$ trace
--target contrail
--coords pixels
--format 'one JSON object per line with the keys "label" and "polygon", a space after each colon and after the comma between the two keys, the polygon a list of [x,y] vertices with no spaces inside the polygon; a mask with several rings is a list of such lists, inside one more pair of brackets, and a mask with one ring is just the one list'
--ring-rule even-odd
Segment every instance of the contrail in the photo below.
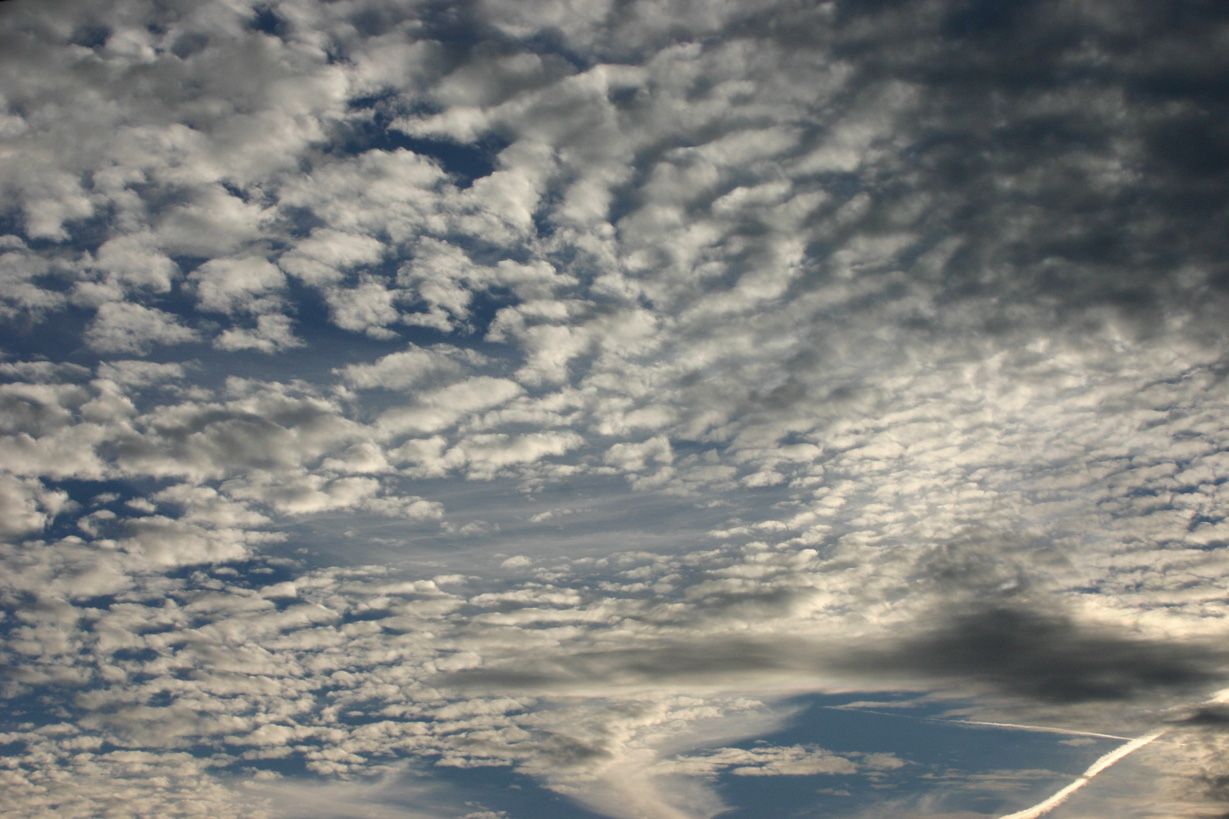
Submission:
{"label": "contrail", "polygon": [[1087,784],[1091,779],[1123,758],[1150,743],[1165,733],[1166,729],[1161,729],[1132,740],[1101,757],[1073,782],[1042,802],[1024,810],[1002,816],[1000,819],[1036,819],[1046,814],[1067,800],[1069,796]]}
{"label": "contrail", "polygon": [[[998,819],[1036,819],[1044,815],[1067,800],[1070,795],[1084,786],[1094,777],[1125,757],[1162,736],[1169,729],[1161,728],[1150,733],[1139,736],[1098,759],[1079,777],[1073,782],[1042,802],[1030,808],[1003,816]],[[1229,701],[1229,689],[1224,689],[1217,692],[1202,704],[1219,704]]]}
{"label": "contrail", "polygon": [[950,724],[1007,728],[1028,731],[1060,734],[1064,735],[1081,736],[1126,741],[1132,738],[1119,735],[1069,729],[1056,727],[969,720],[937,720]]}
{"label": "contrail", "polygon": [[922,717],[863,708],[856,708],[845,706],[826,706],[827,710],[853,711],[895,718],[949,725],[973,727],[988,727],[1003,728],[1027,731],[1127,741],[1132,737],[1057,727],[970,720]]}

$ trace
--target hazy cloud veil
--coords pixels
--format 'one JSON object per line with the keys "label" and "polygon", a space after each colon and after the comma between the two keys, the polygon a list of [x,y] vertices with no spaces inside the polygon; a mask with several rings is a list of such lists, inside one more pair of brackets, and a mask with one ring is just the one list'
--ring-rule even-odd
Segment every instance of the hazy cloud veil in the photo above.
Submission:
{"label": "hazy cloud veil", "polygon": [[[1213,817],[1229,811],[1226,719],[1229,432],[1229,6],[1196,0],[738,2],[734,0],[265,0],[11,0],[0,5],[0,688],[0,807],[17,817],[346,817],[699,819],[775,815],[942,817]],[[1140,737],[1113,770],[1096,760]]]}

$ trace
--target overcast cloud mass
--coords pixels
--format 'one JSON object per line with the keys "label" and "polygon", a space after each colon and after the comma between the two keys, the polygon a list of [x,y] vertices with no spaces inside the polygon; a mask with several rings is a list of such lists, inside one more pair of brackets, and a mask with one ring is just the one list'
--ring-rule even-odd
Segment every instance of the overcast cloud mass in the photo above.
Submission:
{"label": "overcast cloud mass", "polygon": [[0,5],[0,801],[5,816],[316,819],[709,819],[713,817],[1222,817],[1229,814],[1229,595],[1229,321],[1229,7],[1213,0],[837,0],[463,0],[11,0]]}

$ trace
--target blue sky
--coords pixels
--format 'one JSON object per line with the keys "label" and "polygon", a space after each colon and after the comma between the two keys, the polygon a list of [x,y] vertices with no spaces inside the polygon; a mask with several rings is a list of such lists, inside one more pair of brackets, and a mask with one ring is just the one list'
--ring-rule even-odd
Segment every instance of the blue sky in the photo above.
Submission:
{"label": "blue sky", "polygon": [[9,1],[0,7],[0,799],[5,815],[417,819],[808,817],[934,819],[1222,816],[1229,808],[1225,485],[1229,477],[1226,371],[1229,14],[1213,2],[884,2],[223,0]]}

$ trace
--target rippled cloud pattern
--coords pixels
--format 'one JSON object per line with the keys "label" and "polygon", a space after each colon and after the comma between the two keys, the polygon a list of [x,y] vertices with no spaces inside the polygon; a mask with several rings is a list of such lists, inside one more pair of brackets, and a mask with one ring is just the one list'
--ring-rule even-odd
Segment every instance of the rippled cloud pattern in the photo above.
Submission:
{"label": "rippled cloud pattern", "polygon": [[1229,556],[1229,7],[1199,0],[856,1],[578,0],[8,0],[0,8],[0,801],[7,816],[314,819],[710,819],[714,817],[1214,817],[1228,812]]}

